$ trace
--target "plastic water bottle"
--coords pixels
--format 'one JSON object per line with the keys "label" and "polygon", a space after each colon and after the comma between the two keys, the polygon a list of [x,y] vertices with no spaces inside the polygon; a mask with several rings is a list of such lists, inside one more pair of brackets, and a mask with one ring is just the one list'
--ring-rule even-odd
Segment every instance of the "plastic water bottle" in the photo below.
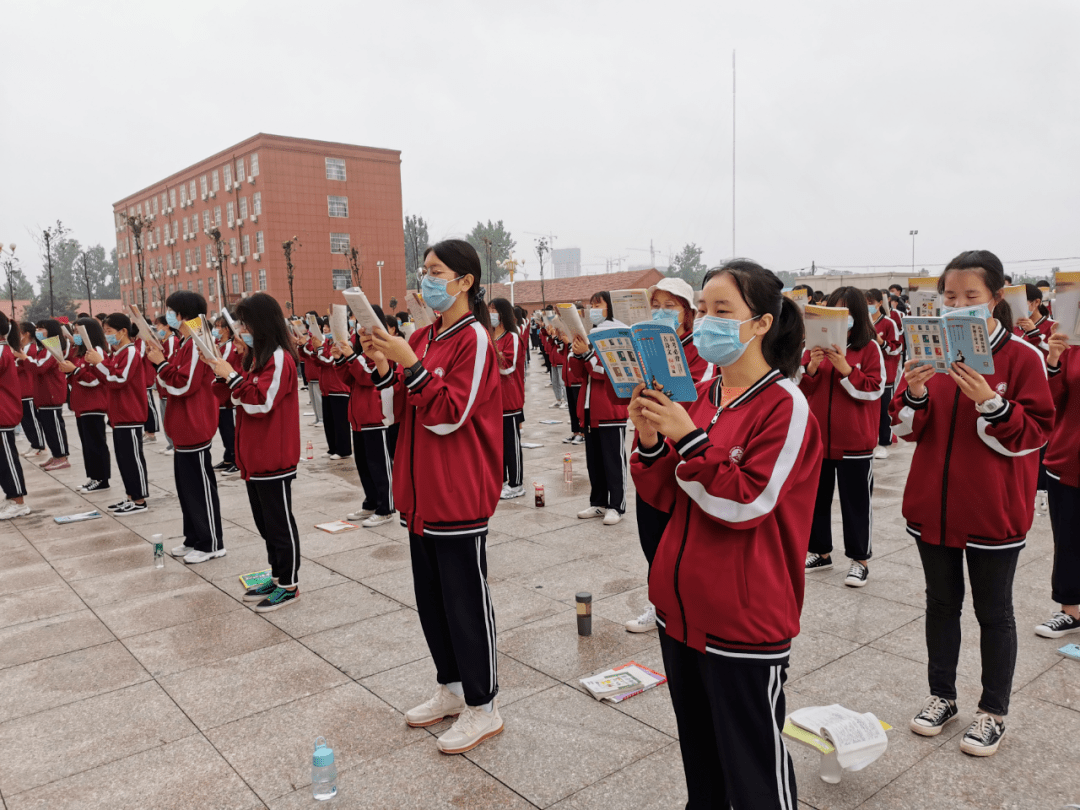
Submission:
{"label": "plastic water bottle", "polygon": [[306,460],[313,460],[313,447],[312,442],[308,439],[306,446]]}
{"label": "plastic water bottle", "polygon": [[164,561],[163,538],[163,534],[154,534],[152,537],[152,541],[154,548],[154,568],[159,569],[164,568]]}
{"label": "plastic water bottle", "polygon": [[327,746],[325,738],[320,736],[316,738],[312,764],[312,786],[314,799],[322,801],[333,798],[337,792],[336,779],[337,773],[333,750]]}
{"label": "plastic water bottle", "polygon": [[568,452],[563,459],[563,477],[564,483],[569,484],[573,483],[573,473],[571,456]]}

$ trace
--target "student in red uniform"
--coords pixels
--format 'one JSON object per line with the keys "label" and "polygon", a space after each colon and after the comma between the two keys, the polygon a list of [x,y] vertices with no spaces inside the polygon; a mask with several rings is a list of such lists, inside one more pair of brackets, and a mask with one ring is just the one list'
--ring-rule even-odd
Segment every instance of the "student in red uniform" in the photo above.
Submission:
{"label": "student in red uniform", "polygon": [[37,323],[36,334],[38,342],[36,356],[31,358],[31,370],[34,376],[34,402],[37,418],[41,426],[52,457],[41,465],[42,469],[49,471],[69,468],[69,448],[63,411],[68,395],[67,380],[56,359],[40,342],[48,338],[59,338],[63,352],[67,351],[67,340],[62,331],[59,322],[53,319],[47,319]]}
{"label": "student in red uniform", "polygon": [[[160,315],[155,318],[152,326],[158,340],[162,345],[164,358],[168,359],[176,350],[180,342],[179,332],[171,327],[166,316]],[[160,452],[164,455],[170,456],[175,453],[175,446],[167,431],[164,427],[167,408],[168,393],[160,382],[156,382],[150,389],[156,388],[160,403],[160,425],[166,441],[166,447]],[[148,381],[156,381],[156,374],[152,364],[146,359],[146,364],[144,368]],[[153,417],[150,412],[153,408],[153,398],[151,393],[148,403],[148,423]],[[141,339],[137,341],[144,356],[148,345]],[[155,441],[156,439],[147,438],[147,441]]]}
{"label": "student in red uniform", "polygon": [[[212,468],[226,477],[239,471],[235,463],[235,429],[234,408],[227,390],[220,386],[217,390],[218,407],[218,431],[223,447],[223,459]],[[234,344],[236,339],[232,324],[229,319],[222,316],[215,321],[212,336],[217,344],[222,357],[228,361],[235,371],[239,372],[242,368],[241,356]]]}
{"label": "student in red uniform", "polygon": [[205,363],[200,362],[200,355],[187,322],[206,315],[207,303],[201,294],[181,289],[166,299],[166,316],[170,324],[174,323],[182,341],[169,358],[149,347],[146,353],[168,398],[165,429],[175,445],[173,463],[177,494],[182,511],[184,543],[170,551],[172,556],[181,558],[190,565],[225,556],[218,491],[211,458],[211,444],[218,425],[218,402],[212,387],[214,375]]}
{"label": "student in red uniform", "polygon": [[[570,423],[571,433],[561,441],[566,444],[579,445],[584,443],[585,439],[584,432],[578,417],[577,402],[582,386],[585,381],[582,371],[582,366],[569,361],[569,353],[563,367],[563,380]],[[527,349],[525,334],[526,326],[522,318],[518,318],[519,332],[524,347],[523,352],[527,370],[529,353]],[[589,313],[583,308],[579,306],[578,312],[583,324],[589,324]],[[524,377],[521,384],[524,385]]]}
{"label": "student in red uniform", "polygon": [[144,377],[144,366],[139,348],[132,340],[138,329],[123,313],[112,313],[106,317],[103,331],[112,354],[104,355],[88,348],[83,357],[104,380],[108,393],[108,413],[113,435],[113,449],[127,495],[127,499],[107,507],[117,515],[147,511],[148,481],[146,465],[142,447],[142,433],[147,417],[148,404]]}
{"label": "student in red uniform", "polygon": [[[359,337],[355,336],[348,342],[343,341],[332,346],[332,355],[350,389],[348,416],[352,430],[352,442],[355,452],[355,461],[365,496],[359,511],[348,515],[349,520],[362,520],[362,527],[373,528],[391,522],[395,511],[392,483],[393,477],[393,462],[389,444],[388,427],[393,418],[392,400],[384,401],[383,392],[377,389],[373,377],[376,365],[362,352]],[[384,324],[386,319],[379,306],[373,304],[372,309]]]}
{"label": "student in red uniform", "polygon": [[1046,471],[1050,518],[1054,536],[1054,560],[1051,581],[1051,598],[1062,607],[1050,619],[1035,628],[1035,634],[1047,638],[1056,638],[1080,632],[1080,426],[1080,347],[1069,346],[1069,336],[1059,330],[1050,335],[1046,361],[1057,417],[1056,424],[1047,446],[1043,465]]}
{"label": "student in red uniform", "polygon": [[407,723],[414,727],[431,726],[450,716],[458,716],[455,724],[438,739],[438,750],[448,754],[464,753],[504,729],[497,703],[496,626],[487,580],[486,543],[488,521],[497,507],[503,476],[503,460],[490,450],[501,445],[503,412],[497,356],[490,332],[488,311],[483,301],[480,260],[474,248],[463,240],[446,240],[426,249],[421,287],[425,302],[442,314],[433,325],[416,331],[407,342],[381,331],[363,336],[365,353],[377,364],[377,383],[385,386],[392,376],[389,363],[398,363],[406,391],[406,408],[400,436],[394,482],[394,497],[409,532],[417,609],[429,649],[436,665],[438,685],[433,698],[405,713]]}
{"label": "student in red uniform", "polygon": [[685,406],[639,385],[629,411],[639,435],[632,461],[634,480],[647,503],[673,503],[673,511],[650,570],[649,597],[656,606],[662,652],[677,722],[689,800],[688,806],[796,810],[795,772],[781,737],[786,711],[784,691],[791,639],[798,634],[804,587],[804,561],[821,457],[820,431],[799,388],[789,379],[798,369],[803,327],[798,305],[781,295],[782,283],[773,273],[748,260],[736,260],[706,275],[704,290],[708,312],[695,338],[699,353],[718,367],[719,378],[698,384],[698,400]]}
{"label": "student in red uniform", "polygon": [[328,319],[323,324],[322,329],[323,335],[312,335],[313,360],[318,367],[319,385],[322,401],[324,431],[328,446],[327,456],[332,460],[339,460],[347,458],[352,455],[351,433],[349,419],[349,407],[350,387],[344,376],[345,371],[336,365],[332,352],[334,343]]}
{"label": "student in red uniform", "polygon": [[[578,372],[587,379],[583,391],[579,394],[578,405],[579,420],[586,434],[586,462],[591,485],[590,506],[577,514],[579,519],[603,518],[604,525],[614,525],[620,522],[626,510],[627,460],[625,443],[626,435],[627,401],[618,398],[602,364],[589,343],[579,337],[574,340],[570,361],[578,365]],[[613,319],[610,295],[606,290],[594,294],[590,300],[591,315],[600,309],[602,319],[593,328],[601,329],[624,325]]]}
{"label": "student in red uniform", "polygon": [[[695,294],[691,286],[685,281],[675,278],[665,278],[649,289],[653,320],[671,326],[676,330],[685,352],[692,379],[696,384],[702,380],[710,365],[698,352],[694,343],[694,325],[696,318]],[[664,510],[646,502],[638,492],[635,496],[639,541],[647,561],[651,565],[661,538],[671,515],[669,503]],[[647,632],[656,628],[655,608],[648,602],[643,613],[624,625],[629,632]]]}
{"label": "student in red uniform", "polygon": [[874,448],[878,437],[880,417],[880,400],[886,387],[884,358],[867,310],[865,293],[853,287],[841,287],[830,294],[825,305],[849,309],[847,347],[834,346],[828,351],[818,348],[805,352],[802,360],[805,371],[799,383],[823,432],[824,454],[806,564],[807,573],[833,568],[832,551],[831,511],[834,489],[838,487],[843,521],[845,554],[851,562],[844,583],[852,588],[865,586],[868,576],[868,561],[872,555],[872,509]]}
{"label": "student in red uniform", "polygon": [[212,366],[217,377],[216,386],[227,386],[236,409],[236,460],[246,486],[255,524],[266,544],[272,579],[264,585],[246,590],[243,601],[256,603],[253,609],[257,612],[274,611],[297,600],[299,596],[298,575],[301,559],[300,541],[292,509],[291,487],[300,453],[299,405],[294,343],[277,300],[264,293],[256,293],[240,301],[236,309],[237,332],[245,347],[241,372],[236,372],[227,360],[216,361]]}
{"label": "student in red uniform", "polygon": [[503,298],[495,298],[488,305],[488,314],[491,326],[494,331],[495,347],[498,356],[503,412],[503,450],[504,482],[501,498],[507,500],[525,495],[523,476],[523,459],[520,430],[523,423],[525,356],[528,350],[519,334],[517,320],[510,302]]}
{"label": "student in red uniform", "polygon": [[46,449],[44,433],[37,418],[34,406],[33,391],[34,387],[33,360],[36,356],[38,347],[35,337],[36,326],[31,322],[25,321],[18,324],[18,344],[10,346],[18,356],[16,362],[22,399],[23,416],[21,422],[24,433],[31,447],[23,454],[23,458],[34,459],[43,455]]}
{"label": "student in red uniform", "polygon": [[976,617],[980,626],[983,691],[975,718],[960,742],[962,752],[982,757],[995,753],[1004,734],[1017,650],[1012,591],[1018,557],[1032,523],[1039,450],[1045,443],[1054,423],[1054,408],[1043,358],[1036,349],[1013,335],[1009,306],[1003,302],[1004,272],[999,258],[982,250],[963,252],[948,264],[938,283],[945,307],[986,317],[995,371],[986,377],[962,363],[954,363],[947,375],[909,361],[892,407],[894,432],[902,439],[917,442],[903,497],[903,513],[922,559],[927,595],[926,628],[930,698],[909,725],[914,733],[932,737],[957,716],[955,679],[961,639],[961,613],[964,597],[964,563],[966,559]]}
{"label": "student in red uniform", "polygon": [[23,404],[18,369],[16,365],[16,353],[20,354],[21,335],[17,324],[0,312],[0,486],[5,496],[5,502],[0,511],[0,520],[10,520],[31,514],[31,509],[25,502],[27,490],[18,453],[15,444],[15,430],[23,418]]}
{"label": "student in red uniform", "polygon": [[108,415],[108,393],[102,377],[85,359],[86,353],[91,350],[103,355],[107,342],[99,321],[94,318],[79,318],[75,327],[83,327],[91,341],[89,346],[83,344],[83,339],[77,331],[73,336],[75,347],[70,360],[60,364],[61,370],[68,374],[70,389],[69,406],[76,416],[76,422],[82,447],[84,466],[88,481],[76,489],[81,492],[94,492],[110,489],[111,457],[106,437],[106,426]]}
{"label": "student in red uniform", "polygon": [[304,341],[297,340],[298,354],[303,360],[309,395],[310,403],[315,416],[315,421],[309,424],[313,426],[323,426],[323,403],[320,386],[320,374],[319,364],[315,359],[316,348],[313,343],[312,336],[316,334],[323,335],[323,322],[315,312],[309,312],[306,324],[308,331],[308,338]]}
{"label": "student in red uniform", "polygon": [[874,454],[875,459],[886,460],[889,456],[889,449],[892,443],[891,417],[889,411],[898,375],[903,346],[903,339],[900,327],[895,320],[890,317],[885,307],[884,297],[880,290],[871,289],[866,292],[867,306],[875,332],[876,341],[883,354],[885,388],[880,401],[880,414],[878,434],[878,446]]}
{"label": "student in red uniform", "polygon": [[1035,285],[1026,284],[1026,294],[1028,309],[1028,317],[1019,319],[1014,331],[1045,354],[1049,351],[1048,340],[1053,331],[1054,322],[1049,316],[1049,311],[1043,302],[1043,291]]}

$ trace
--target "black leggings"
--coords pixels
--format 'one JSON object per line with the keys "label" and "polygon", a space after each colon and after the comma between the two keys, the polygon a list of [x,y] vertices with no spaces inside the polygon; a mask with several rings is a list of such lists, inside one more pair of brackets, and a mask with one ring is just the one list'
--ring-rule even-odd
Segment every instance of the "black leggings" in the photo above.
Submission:
{"label": "black leggings", "polygon": [[882,447],[887,447],[891,446],[892,440],[891,417],[889,411],[890,405],[893,398],[894,385],[886,385],[882,396],[880,399],[880,415],[878,445]]}
{"label": "black leggings", "polygon": [[351,429],[348,416],[349,395],[327,395],[322,395],[324,433],[327,441],[329,453],[345,457],[352,455],[351,438]]}
{"label": "black leggings", "polygon": [[523,459],[520,432],[520,426],[524,418],[521,410],[503,414],[503,443],[504,465],[504,483],[511,488],[520,488],[523,484]]}
{"label": "black leggings", "polygon": [[37,418],[32,398],[24,398],[22,401],[23,417],[21,422],[24,432],[33,449],[42,450],[45,448],[45,441],[43,432]]}
{"label": "black leggings", "polygon": [[232,408],[222,406],[219,408],[218,429],[224,448],[223,462],[233,464],[235,460],[235,431],[234,414]]}
{"label": "black leggings", "polygon": [[386,427],[353,432],[353,445],[355,449],[355,462],[364,492],[362,508],[374,510],[377,516],[389,516],[395,511],[392,488],[393,461],[388,444],[388,432]]}
{"label": "black leggings", "polygon": [[50,406],[37,409],[37,418],[45,437],[46,443],[53,457],[58,459],[65,458],[69,455],[69,448],[66,427],[62,412],[62,406]]}
{"label": "black leggings", "polygon": [[76,417],[76,422],[81,443],[85,472],[90,480],[95,481],[108,482],[111,476],[111,456],[106,439],[106,415],[102,413],[88,413]]}

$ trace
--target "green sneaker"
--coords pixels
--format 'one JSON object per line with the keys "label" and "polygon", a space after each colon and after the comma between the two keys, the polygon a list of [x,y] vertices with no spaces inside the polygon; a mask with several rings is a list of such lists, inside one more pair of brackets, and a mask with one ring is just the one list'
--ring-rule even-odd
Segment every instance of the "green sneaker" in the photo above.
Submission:
{"label": "green sneaker", "polygon": [[275,588],[271,594],[265,599],[257,604],[253,609],[256,612],[268,612],[276,610],[298,599],[299,595],[298,587],[294,588],[290,590],[279,586]]}
{"label": "green sneaker", "polygon": [[254,588],[248,589],[243,596],[243,601],[248,602],[261,602],[273,593],[277,587],[273,580],[267,580],[266,582]]}

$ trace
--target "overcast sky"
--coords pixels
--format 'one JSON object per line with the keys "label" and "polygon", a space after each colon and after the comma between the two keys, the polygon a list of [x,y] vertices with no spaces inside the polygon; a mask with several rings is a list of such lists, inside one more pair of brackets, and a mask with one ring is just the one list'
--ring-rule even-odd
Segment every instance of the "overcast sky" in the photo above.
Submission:
{"label": "overcast sky", "polygon": [[[258,131],[400,149],[405,212],[425,216],[433,239],[464,235],[480,219],[504,220],[535,278],[534,232],[554,233],[556,247],[580,247],[587,272],[601,272],[608,257],[647,262],[651,238],[662,257],[696,241],[710,265],[736,252],[783,271],[810,266],[903,265],[911,262],[911,229],[917,229],[915,264],[936,269],[962,249],[987,248],[1009,261],[1080,256],[1080,8],[1076,0],[926,0],[898,3],[786,0],[782,2],[504,2],[205,2],[19,1],[5,5],[0,87],[4,124],[0,133],[0,240],[17,243],[30,278],[41,267],[27,230],[61,219],[82,242],[114,246],[111,203]],[[732,50],[738,53],[736,244],[732,245]],[[1047,271],[1051,265],[1080,267],[1077,259],[1013,265]]]}

